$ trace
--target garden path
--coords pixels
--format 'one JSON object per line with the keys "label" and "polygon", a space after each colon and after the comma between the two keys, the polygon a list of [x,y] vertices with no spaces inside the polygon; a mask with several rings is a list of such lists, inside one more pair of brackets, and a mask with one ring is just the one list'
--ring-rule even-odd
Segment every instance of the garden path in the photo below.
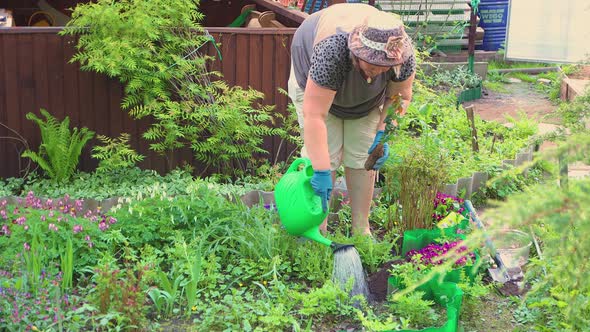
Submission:
{"label": "garden path", "polygon": [[[535,89],[531,83],[523,82],[515,82],[506,84],[507,92],[498,92],[489,90],[481,99],[470,102],[465,102],[464,107],[471,104],[475,106],[475,111],[483,120],[496,121],[507,124],[506,115],[518,119],[518,113],[522,111],[530,118],[535,119],[539,122],[539,134],[543,134],[554,131],[558,128],[559,119],[553,115],[557,108],[557,104],[552,102],[548,97],[541,92]],[[576,163],[568,166],[569,176],[577,178],[586,176],[590,176],[590,166],[580,163]],[[555,144],[548,142],[541,144],[541,150],[551,149]]]}

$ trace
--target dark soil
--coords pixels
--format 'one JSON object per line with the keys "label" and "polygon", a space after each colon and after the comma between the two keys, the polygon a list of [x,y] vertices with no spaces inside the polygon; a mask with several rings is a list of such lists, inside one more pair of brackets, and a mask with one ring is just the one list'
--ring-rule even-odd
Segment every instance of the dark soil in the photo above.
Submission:
{"label": "dark soil", "polygon": [[404,263],[404,260],[396,260],[387,262],[382,266],[380,270],[373,274],[368,276],[367,281],[372,300],[376,302],[381,302],[387,300],[388,290],[388,279],[390,275],[389,271],[393,265],[400,264]]}

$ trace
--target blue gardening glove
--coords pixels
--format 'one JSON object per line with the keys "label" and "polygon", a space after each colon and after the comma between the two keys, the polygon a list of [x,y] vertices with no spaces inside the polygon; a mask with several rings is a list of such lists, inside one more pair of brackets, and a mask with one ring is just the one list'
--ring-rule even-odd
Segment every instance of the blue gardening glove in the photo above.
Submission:
{"label": "blue gardening glove", "polygon": [[319,170],[314,172],[314,174],[311,179],[311,185],[316,195],[320,196],[322,202],[322,206],[323,212],[326,212],[328,208],[328,201],[330,197],[332,189],[332,179],[330,170]]}
{"label": "blue gardening glove", "polygon": [[[386,141],[383,145],[383,156],[377,160],[373,168],[375,170],[379,170],[384,164],[388,158],[389,156],[389,146],[387,142]],[[376,134],[373,144],[371,146],[368,151],[369,155],[375,148],[379,143],[381,139],[384,134],[384,130],[378,130]]]}

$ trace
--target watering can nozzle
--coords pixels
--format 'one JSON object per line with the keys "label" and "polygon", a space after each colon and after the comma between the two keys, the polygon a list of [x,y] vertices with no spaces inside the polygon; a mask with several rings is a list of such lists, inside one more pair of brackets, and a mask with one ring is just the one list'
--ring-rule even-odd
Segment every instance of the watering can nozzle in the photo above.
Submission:
{"label": "watering can nozzle", "polygon": [[331,249],[332,247],[333,253],[334,253],[340,250],[351,247],[354,247],[354,245],[350,244],[341,244],[333,242],[330,245]]}

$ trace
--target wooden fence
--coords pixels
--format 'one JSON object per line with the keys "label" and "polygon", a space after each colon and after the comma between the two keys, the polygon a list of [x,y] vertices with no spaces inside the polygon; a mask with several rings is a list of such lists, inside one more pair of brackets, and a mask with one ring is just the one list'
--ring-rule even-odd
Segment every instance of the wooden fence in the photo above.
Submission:
{"label": "wooden fence", "polygon": [[[124,132],[131,134],[133,139],[132,146],[140,153],[147,157],[139,166],[163,172],[167,170],[166,160],[149,150],[149,143],[139,137],[148,126],[147,120],[132,120],[120,107],[123,90],[120,83],[103,75],[81,71],[77,63],[68,63],[75,51],[75,38],[58,36],[59,28],[13,28],[0,31],[0,122],[12,130],[0,126],[0,177],[17,176],[29,160],[18,157],[24,146],[14,139],[18,134],[24,138],[31,149],[37,150],[40,143],[40,134],[37,126],[24,117],[29,112],[39,113],[39,108],[44,108],[60,119],[69,116],[73,126],[89,128],[99,134],[115,137]],[[221,72],[228,84],[257,89],[265,94],[264,104],[276,105],[276,111],[286,114],[288,98],[279,92],[278,87],[286,90],[290,63],[290,45],[295,28],[277,29],[207,28],[221,45],[222,61],[217,60],[212,63],[212,69]],[[288,152],[283,145],[279,152],[280,139],[276,138],[266,138],[263,147],[269,152],[268,158],[283,160],[287,158]],[[97,142],[93,141],[88,144],[80,160],[80,169],[90,171],[97,165],[90,155],[90,147]],[[176,164],[189,163],[198,167],[188,150],[178,152],[175,158]],[[207,52],[211,55],[217,55],[211,43]]]}

